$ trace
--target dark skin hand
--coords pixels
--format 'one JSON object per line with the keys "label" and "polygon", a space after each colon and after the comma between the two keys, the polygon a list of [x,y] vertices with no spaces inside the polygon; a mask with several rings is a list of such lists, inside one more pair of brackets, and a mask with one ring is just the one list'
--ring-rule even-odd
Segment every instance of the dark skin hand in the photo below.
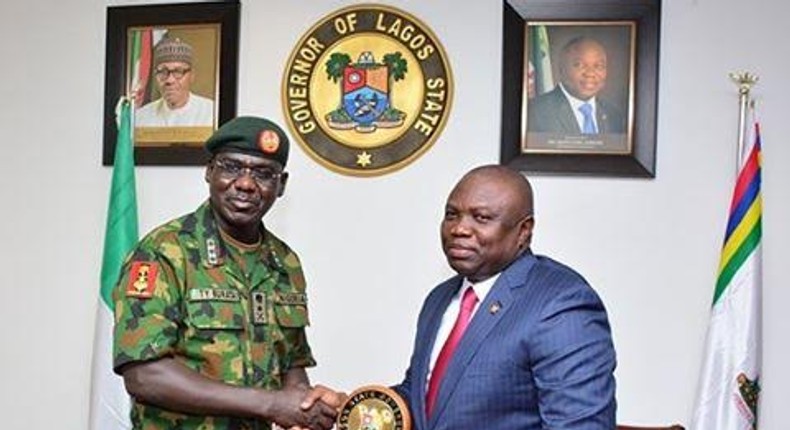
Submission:
{"label": "dark skin hand", "polygon": [[[329,430],[333,425],[337,414],[336,408],[321,401],[313,402],[309,408],[302,408],[305,399],[331,397],[327,392],[333,392],[325,387],[311,389],[307,375],[303,368],[292,369],[287,372],[282,390],[270,391],[247,387],[240,387],[209,379],[186,367],[173,358],[167,357],[154,361],[129,364],[121,370],[127,391],[139,401],[166,409],[190,414],[207,415],[234,416],[272,421],[283,427],[296,427],[314,430]],[[310,394],[315,391],[323,394]]]}
{"label": "dark skin hand", "polygon": [[[333,407],[338,411],[348,398],[348,394],[341,392],[337,392],[327,387],[320,385],[316,385],[303,400],[300,406],[303,410],[308,410],[318,403],[323,403]],[[310,429],[297,426],[293,426],[288,430],[310,430]]]}

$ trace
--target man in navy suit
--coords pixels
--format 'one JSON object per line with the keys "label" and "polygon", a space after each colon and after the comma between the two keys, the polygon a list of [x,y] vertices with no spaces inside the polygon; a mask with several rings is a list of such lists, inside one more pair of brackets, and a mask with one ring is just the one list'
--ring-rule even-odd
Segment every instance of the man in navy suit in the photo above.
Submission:
{"label": "man in navy suit", "polygon": [[587,37],[578,37],[571,40],[562,48],[559,65],[560,83],[551,91],[538,96],[528,102],[527,111],[527,132],[573,134],[625,134],[626,123],[622,111],[613,104],[601,98],[600,94],[606,83],[608,68],[606,51],[598,41]]}
{"label": "man in navy suit", "polygon": [[[416,338],[409,368],[403,382],[395,387],[408,403],[416,430],[441,430],[614,429],[616,408],[614,371],[616,362],[606,311],[598,296],[582,277],[571,269],[549,258],[532,254],[530,244],[534,224],[532,189],[526,178],[503,165],[481,166],[467,173],[453,189],[447,201],[441,231],[443,251],[457,275],[435,287],[425,301],[418,320]],[[471,312],[471,318],[460,336],[455,332],[466,311]],[[447,360],[446,344],[456,343]],[[473,296],[471,308],[466,307],[468,296]]]}

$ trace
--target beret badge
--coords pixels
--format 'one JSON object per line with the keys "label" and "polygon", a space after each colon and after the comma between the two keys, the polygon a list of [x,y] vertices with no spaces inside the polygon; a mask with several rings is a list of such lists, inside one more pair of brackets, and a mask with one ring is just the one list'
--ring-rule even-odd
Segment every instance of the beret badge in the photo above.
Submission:
{"label": "beret badge", "polygon": [[280,145],[280,141],[278,135],[274,131],[270,130],[264,130],[259,133],[258,139],[258,145],[261,151],[267,154],[271,154],[275,153],[278,149]]}

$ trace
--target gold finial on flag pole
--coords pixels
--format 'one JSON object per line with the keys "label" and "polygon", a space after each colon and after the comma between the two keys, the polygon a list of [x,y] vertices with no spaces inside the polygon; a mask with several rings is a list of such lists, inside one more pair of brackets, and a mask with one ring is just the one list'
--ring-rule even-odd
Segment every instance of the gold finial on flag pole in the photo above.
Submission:
{"label": "gold finial on flag pole", "polygon": [[733,82],[738,85],[739,95],[739,110],[738,133],[736,164],[736,176],[739,170],[742,160],[743,147],[744,143],[746,110],[749,106],[750,93],[752,86],[756,84],[759,79],[758,76],[749,72],[731,72],[729,75]]}
{"label": "gold finial on flag pole", "polygon": [[735,72],[728,74],[732,80],[738,85],[740,94],[748,94],[750,91],[752,86],[759,80],[758,76],[749,72],[743,72],[739,73]]}

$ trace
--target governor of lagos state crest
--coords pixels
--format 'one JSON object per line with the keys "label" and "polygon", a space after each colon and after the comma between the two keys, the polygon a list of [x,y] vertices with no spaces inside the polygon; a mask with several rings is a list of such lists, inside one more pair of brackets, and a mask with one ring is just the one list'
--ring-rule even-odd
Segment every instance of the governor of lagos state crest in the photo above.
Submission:
{"label": "governor of lagos state crest", "polygon": [[429,149],[438,137],[446,122],[453,94],[453,82],[446,54],[431,30],[413,16],[390,6],[367,4],[344,8],[332,13],[313,26],[299,41],[290,56],[282,82],[283,106],[289,127],[300,146],[314,159],[331,170],[350,175],[363,176],[381,175],[404,167]]}

